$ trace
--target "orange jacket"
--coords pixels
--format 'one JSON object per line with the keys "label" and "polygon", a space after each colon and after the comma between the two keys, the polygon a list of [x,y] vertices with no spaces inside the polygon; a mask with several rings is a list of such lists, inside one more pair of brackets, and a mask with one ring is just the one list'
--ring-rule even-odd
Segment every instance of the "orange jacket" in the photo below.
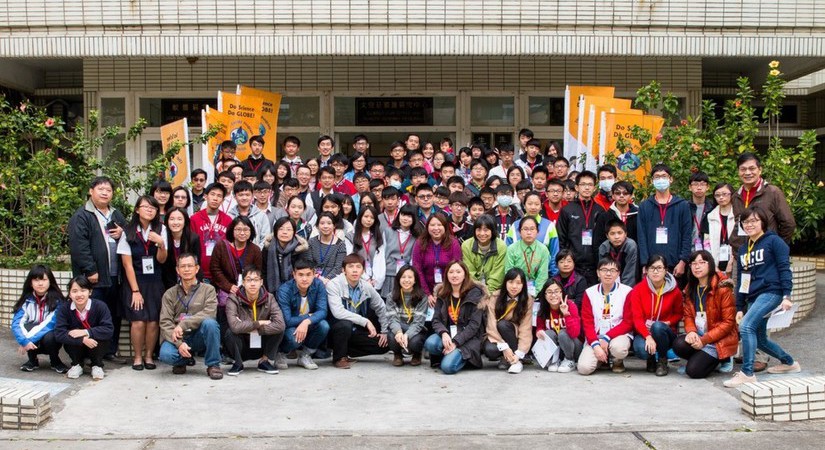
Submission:
{"label": "orange jacket", "polygon": [[[716,344],[719,359],[724,359],[736,354],[739,340],[735,320],[736,310],[735,299],[731,283],[722,272],[717,272],[717,276],[713,278],[705,303],[705,309],[707,316],[707,331],[701,338],[702,344]],[[685,332],[698,332],[695,322],[696,312],[693,298],[685,290],[683,303]]]}

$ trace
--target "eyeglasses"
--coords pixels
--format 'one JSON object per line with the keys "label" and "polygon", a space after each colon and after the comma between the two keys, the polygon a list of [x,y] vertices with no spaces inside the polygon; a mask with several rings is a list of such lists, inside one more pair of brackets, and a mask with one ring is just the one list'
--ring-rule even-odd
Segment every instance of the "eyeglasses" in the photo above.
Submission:
{"label": "eyeglasses", "polygon": [[256,282],[262,282],[262,278],[256,277],[247,277],[243,279],[245,280],[243,281]]}
{"label": "eyeglasses", "polygon": [[177,267],[180,269],[192,269],[198,266],[195,264],[179,264]]}
{"label": "eyeglasses", "polygon": [[547,190],[547,193],[552,194],[560,194],[564,191],[560,189],[553,189],[551,190]]}
{"label": "eyeglasses", "polygon": [[416,198],[424,200],[431,199],[433,198],[433,195],[431,194],[427,194],[423,195],[417,195]]}
{"label": "eyeglasses", "polygon": [[761,221],[761,220],[757,218],[751,218],[753,219],[748,219],[742,222],[743,224],[748,225],[754,225],[762,222]]}
{"label": "eyeglasses", "polygon": [[657,273],[658,272],[662,272],[666,270],[667,269],[663,266],[650,266],[652,267],[648,267],[648,271],[651,272]]}
{"label": "eyeglasses", "polygon": [[558,165],[554,165],[553,167],[556,169],[565,169],[569,168],[569,166],[562,164]]}
{"label": "eyeglasses", "polygon": [[141,209],[150,210],[148,209],[156,210],[157,208],[153,206],[148,204],[144,204],[139,207],[139,209]]}
{"label": "eyeglasses", "polygon": [[657,175],[653,176],[653,179],[656,180],[667,180],[671,177],[669,175],[665,174],[661,175]]}
{"label": "eyeglasses", "polygon": [[597,271],[604,274],[611,274],[618,273],[618,270],[614,268],[602,268]]}
{"label": "eyeglasses", "polygon": [[708,265],[708,261],[703,261],[695,261],[690,263],[690,266],[693,267],[699,267],[703,266]]}
{"label": "eyeglasses", "polygon": [[187,198],[187,196],[183,195],[181,196],[177,195],[173,197],[175,198],[173,199],[180,200],[186,200]]}
{"label": "eyeglasses", "polygon": [[716,198],[723,198],[730,197],[731,195],[731,193],[723,192],[718,192],[714,194],[715,199]]}
{"label": "eyeglasses", "polygon": [[235,234],[242,233],[249,233],[251,232],[250,228],[246,227],[236,227],[234,230]]}
{"label": "eyeglasses", "polygon": [[546,289],[546,294],[555,296],[563,294],[561,293],[563,292],[559,289],[548,289],[547,291]]}

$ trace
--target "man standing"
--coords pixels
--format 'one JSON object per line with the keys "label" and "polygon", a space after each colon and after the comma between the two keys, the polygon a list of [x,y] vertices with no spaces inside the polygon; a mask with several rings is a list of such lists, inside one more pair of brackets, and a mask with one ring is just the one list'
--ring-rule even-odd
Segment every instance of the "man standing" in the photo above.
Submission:
{"label": "man standing", "polygon": [[225,238],[227,229],[233,219],[228,215],[220,210],[226,192],[224,186],[218,183],[212,183],[206,189],[206,193],[205,208],[194,214],[191,219],[190,224],[191,230],[199,236],[201,245],[200,256],[199,260],[203,271],[204,280],[208,283],[211,282],[210,265],[211,256],[216,244]]}
{"label": "man standing", "polygon": [[330,158],[333,152],[334,148],[334,140],[330,136],[325,135],[318,137],[317,145],[317,149],[320,156],[316,159],[319,165],[319,168],[324,168],[330,164]]}
{"label": "man standing", "polygon": [[594,173],[586,170],[577,175],[576,186],[579,197],[578,201],[571,202],[562,208],[557,225],[559,238],[560,248],[573,251],[576,270],[584,276],[589,286],[595,285],[598,281],[596,270],[598,248],[606,238],[605,234],[601,226],[605,210],[592,199],[597,182],[597,178]]}
{"label": "man standing", "polygon": [[301,158],[298,154],[300,150],[300,140],[295,136],[290,135],[284,139],[282,147],[284,154],[283,160],[290,166],[291,174],[294,178],[297,174],[297,169],[303,164]]}
{"label": "man standing", "polygon": [[70,219],[68,225],[69,242],[73,276],[85,275],[94,286],[92,298],[101,300],[108,306],[114,327],[114,333],[104,359],[125,365],[126,360],[117,355],[121,323],[119,274],[121,269],[121,260],[116,251],[117,241],[121,238],[126,221],[122,214],[110,205],[114,190],[113,182],[108,177],[95,177],[92,182],[88,193],[89,198],[83,207],[79,208]]}
{"label": "man standing", "polygon": [[219,366],[220,358],[220,328],[215,318],[217,309],[217,299],[215,290],[211,285],[198,283],[197,276],[199,268],[195,255],[185,253],[178,256],[176,270],[181,282],[163,294],[160,316],[160,326],[162,342],[159,359],[165,363],[173,366],[172,372],[178,375],[186,373],[187,365],[194,360],[194,355],[199,352],[204,352],[204,361],[207,367],[207,375],[213,380],[223,379],[223,374]]}
{"label": "man standing", "polygon": [[204,199],[204,189],[206,184],[207,176],[206,172],[202,169],[195,169],[192,173],[192,186],[191,190],[192,202],[192,211],[196,212],[201,210]]}
{"label": "man standing", "polygon": [[274,166],[274,163],[263,156],[264,141],[261,135],[256,135],[249,138],[251,154],[240,164],[244,171],[249,171],[254,172],[256,176],[260,175],[267,166]]}

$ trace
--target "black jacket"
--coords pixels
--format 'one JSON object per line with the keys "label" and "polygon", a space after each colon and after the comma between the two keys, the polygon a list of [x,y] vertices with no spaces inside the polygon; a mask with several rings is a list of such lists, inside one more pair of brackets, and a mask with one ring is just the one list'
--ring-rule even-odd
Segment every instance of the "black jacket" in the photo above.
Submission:
{"label": "black jacket", "polygon": [[[598,248],[606,238],[603,226],[603,217],[606,213],[604,209],[592,200],[586,202],[574,201],[562,208],[557,225],[559,238],[560,248],[571,250],[574,254],[574,258],[577,270],[582,272],[595,271],[598,258]],[[586,227],[587,223],[592,232],[592,246],[582,246],[582,234]],[[589,220],[585,220],[585,215],[582,204],[589,210]]]}
{"label": "black jacket", "polygon": [[[626,227],[627,237],[637,242],[637,227],[638,207],[631,203],[629,206],[628,212],[624,220]],[[621,215],[615,207],[616,206],[611,206],[602,217],[600,221],[600,226],[604,233],[607,233],[607,223],[613,220],[622,220]]]}
{"label": "black jacket", "polygon": [[[68,227],[69,243],[73,276],[82,275],[89,276],[99,274],[99,280],[95,287],[110,287],[108,245],[100,229],[94,206],[90,199],[83,207],[79,208],[69,220]],[[120,212],[111,207],[111,219],[122,228],[126,228],[126,220]],[[115,255],[117,264],[121,264],[119,256]]]}
{"label": "black jacket", "polygon": [[[485,311],[480,305],[485,295],[483,290],[477,286],[473,286],[461,301],[457,326],[457,333],[453,339],[464,360],[478,368],[484,367],[481,357],[482,345],[486,328]],[[449,304],[452,299],[448,298],[438,298],[435,305],[432,323],[433,331],[440,336],[445,333],[450,334],[451,319],[449,315]]]}
{"label": "black jacket", "polygon": [[[108,342],[112,338],[114,329],[111,316],[108,308],[103,301],[90,298],[91,308],[87,317],[87,322],[90,326],[89,331],[90,337],[100,343]],[[71,301],[64,301],[57,310],[56,315],[56,322],[54,331],[56,340],[60,343],[68,345],[82,345],[82,338],[74,338],[69,335],[69,331],[77,329],[83,329],[85,328],[77,316],[76,310],[71,309]]]}

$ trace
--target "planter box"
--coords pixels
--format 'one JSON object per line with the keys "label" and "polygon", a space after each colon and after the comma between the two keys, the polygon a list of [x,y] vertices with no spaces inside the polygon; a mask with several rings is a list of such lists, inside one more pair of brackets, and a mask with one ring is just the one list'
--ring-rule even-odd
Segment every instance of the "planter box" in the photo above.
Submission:
{"label": "planter box", "polygon": [[793,256],[792,259],[799,262],[806,262],[815,264],[815,270],[825,270],[825,255],[820,255],[818,256]]}

